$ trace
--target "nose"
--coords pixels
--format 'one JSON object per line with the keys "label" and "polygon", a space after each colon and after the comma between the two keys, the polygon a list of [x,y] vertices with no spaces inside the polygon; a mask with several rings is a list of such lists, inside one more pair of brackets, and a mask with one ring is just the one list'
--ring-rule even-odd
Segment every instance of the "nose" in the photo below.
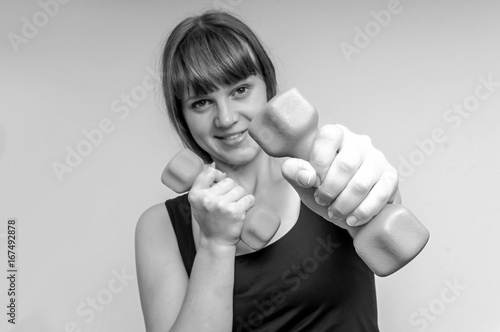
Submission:
{"label": "nose", "polygon": [[238,119],[238,115],[236,111],[231,107],[228,102],[224,101],[219,101],[217,107],[218,105],[217,115],[215,119],[215,124],[217,127],[224,128],[228,128],[232,126]]}

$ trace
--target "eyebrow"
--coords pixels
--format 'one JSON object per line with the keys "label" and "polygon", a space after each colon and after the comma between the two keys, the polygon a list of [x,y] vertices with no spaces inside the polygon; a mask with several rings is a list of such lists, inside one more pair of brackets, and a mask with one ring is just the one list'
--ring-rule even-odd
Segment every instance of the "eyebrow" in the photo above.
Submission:
{"label": "eyebrow", "polygon": [[205,97],[209,94],[200,94],[202,95],[198,95],[188,96],[188,97],[183,99],[182,102],[185,103],[189,103],[191,101],[201,98]]}
{"label": "eyebrow", "polygon": [[[202,94],[190,96],[186,97],[188,98],[183,98],[182,101],[184,103],[189,103],[190,101],[206,97],[211,93],[205,93],[207,94]],[[238,85],[246,83],[248,84],[251,82],[249,82],[252,76],[256,76],[254,75],[250,75],[246,78],[231,84],[225,86],[230,87],[232,87],[232,89],[236,88]],[[188,91],[190,90],[192,89],[188,89]]]}
{"label": "eyebrow", "polygon": [[184,98],[183,96],[182,102],[185,103],[186,103],[192,100],[200,98],[205,97],[209,94],[208,93],[204,94],[199,94],[190,96],[189,93],[189,92],[194,89],[190,88],[187,88],[188,95],[187,98]]}

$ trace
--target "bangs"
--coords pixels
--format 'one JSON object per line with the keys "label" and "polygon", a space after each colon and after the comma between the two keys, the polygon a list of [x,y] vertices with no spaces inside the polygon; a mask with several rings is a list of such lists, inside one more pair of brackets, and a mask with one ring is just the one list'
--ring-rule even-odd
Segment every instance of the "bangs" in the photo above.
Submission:
{"label": "bangs", "polygon": [[258,75],[262,76],[262,70],[254,59],[249,47],[244,41],[228,32],[211,30],[209,31],[201,31],[190,34],[185,38],[179,46],[177,55],[178,64],[174,69],[171,75],[175,95],[178,99],[182,99],[185,91],[187,90],[195,95],[202,95],[210,93],[216,90],[220,85],[231,85],[252,75]]}
{"label": "bangs", "polygon": [[192,150],[207,163],[213,162],[212,157],[198,145],[192,134],[184,116],[183,103],[184,97],[187,93],[190,97],[209,94],[224,86],[233,85],[253,75],[258,76],[265,82],[267,101],[275,96],[277,88],[276,75],[273,63],[258,38],[248,26],[235,16],[221,11],[208,11],[200,15],[186,18],[173,29],[166,42],[161,59],[163,94],[169,118],[175,130],[181,139],[184,146]]}

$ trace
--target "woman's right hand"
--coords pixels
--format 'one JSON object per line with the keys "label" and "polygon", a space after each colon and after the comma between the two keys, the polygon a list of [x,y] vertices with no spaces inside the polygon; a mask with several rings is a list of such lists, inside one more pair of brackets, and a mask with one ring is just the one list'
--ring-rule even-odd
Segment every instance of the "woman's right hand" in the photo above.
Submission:
{"label": "woman's right hand", "polygon": [[188,195],[189,200],[194,218],[200,226],[200,246],[208,248],[214,246],[235,246],[240,239],[246,213],[254,204],[255,200],[254,196],[247,193],[245,189],[237,184],[224,173],[210,166],[209,166],[197,177]]}

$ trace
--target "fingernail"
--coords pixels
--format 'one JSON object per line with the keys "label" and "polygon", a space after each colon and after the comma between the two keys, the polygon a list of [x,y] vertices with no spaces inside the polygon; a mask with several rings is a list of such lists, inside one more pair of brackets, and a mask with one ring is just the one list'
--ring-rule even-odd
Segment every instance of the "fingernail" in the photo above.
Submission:
{"label": "fingernail", "polygon": [[328,204],[327,202],[323,200],[315,193],[314,196],[316,203],[321,206],[327,206]]}
{"label": "fingernail", "polygon": [[328,210],[328,215],[330,219],[336,220],[340,219],[335,215],[334,215],[332,211]]}
{"label": "fingernail", "polygon": [[298,176],[297,178],[300,184],[307,187],[308,186],[309,186],[311,180],[311,176],[310,172],[303,170],[301,171],[299,171]]}
{"label": "fingernail", "polygon": [[350,226],[356,226],[357,222],[358,224],[358,219],[354,216],[349,216],[346,220],[347,224]]}

